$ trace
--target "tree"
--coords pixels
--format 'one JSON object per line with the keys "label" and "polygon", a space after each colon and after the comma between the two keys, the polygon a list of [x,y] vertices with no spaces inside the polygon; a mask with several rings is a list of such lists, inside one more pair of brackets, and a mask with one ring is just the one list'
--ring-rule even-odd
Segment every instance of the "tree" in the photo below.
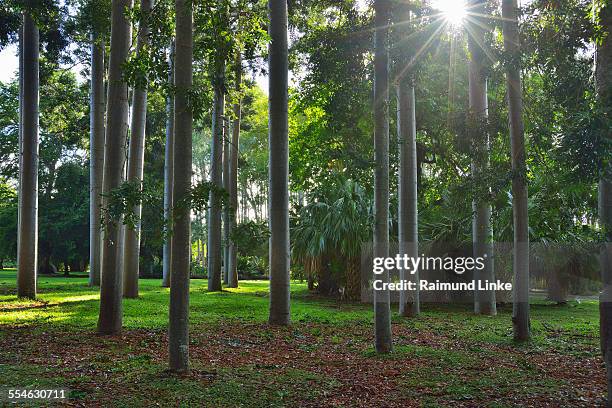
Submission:
{"label": "tree", "polygon": [[518,10],[517,0],[502,0],[502,11],[504,47],[509,59],[506,63],[506,76],[511,148],[512,174],[512,197],[514,236],[513,261],[514,279],[513,321],[514,335],[515,340],[522,341],[528,340],[530,336],[529,303],[529,237],[527,175],[525,160],[524,129],[522,114],[522,83],[520,73],[520,56],[518,22],[517,14]]}
{"label": "tree", "polygon": [[[103,179],[103,193],[108,194],[119,186],[121,182],[125,155],[124,149],[128,128],[128,88],[122,74],[123,67],[128,57],[131,35],[131,24],[127,12],[132,9],[132,0],[113,0],[111,15],[111,48],[109,65],[106,123],[104,172]],[[98,324],[98,331],[102,334],[115,334],[121,331],[122,323],[122,272],[120,259],[123,248],[121,244],[121,219],[105,217],[104,224],[103,257],[100,296],[100,310]]]}
{"label": "tree", "polygon": [[[143,179],[145,144],[145,137],[147,106],[147,85],[148,77],[147,72],[143,72],[142,77],[136,82],[133,93],[131,123],[131,133],[129,141],[129,153],[127,175],[127,182],[142,184]],[[123,288],[123,296],[127,298],[138,298],[138,292],[140,238],[141,222],[137,221],[134,229],[126,228],[124,241]],[[136,58],[140,57],[147,52],[149,31],[149,20],[152,6],[152,0],[141,0],[140,7],[140,22],[138,32]],[[139,220],[142,213],[142,204],[138,204],[133,210]]]}
{"label": "tree", "polygon": [[[174,171],[174,165],[173,163],[174,153],[174,63],[175,43],[172,40],[168,55],[168,93],[166,97],[166,133],[165,150],[164,173],[164,219],[166,224],[166,228],[170,228],[171,224],[173,203]],[[163,246],[162,287],[170,287],[170,281],[172,260],[172,236],[170,235],[165,240]]]}
{"label": "tree", "polygon": [[[389,250],[389,121],[389,100],[388,91],[389,87],[388,52],[388,27],[390,20],[390,2],[386,0],[374,0],[375,19],[374,50],[374,143],[375,153],[374,196],[374,221],[373,256],[387,258]],[[389,353],[392,349],[390,302],[390,294],[388,290],[374,291],[375,335],[375,348],[378,353]],[[383,283],[389,282],[389,272],[385,271],[380,277]]]}
{"label": "tree", "polygon": [[208,262],[207,266],[208,280],[208,291],[221,291],[221,200],[220,191],[222,187],[222,171],[221,167],[223,155],[223,126],[224,104],[225,60],[219,57],[215,62],[216,67],[213,79],[214,96],[213,103],[213,108],[210,177],[211,183],[218,188],[211,189],[210,196],[210,206],[207,219],[208,225]]}
{"label": "tree", "polygon": [[[229,130],[229,121],[224,120],[223,133],[222,175],[222,180],[223,188],[226,193],[229,193],[231,183],[230,166],[230,150],[231,138]],[[230,254],[229,245],[231,232],[230,217],[230,209],[228,205],[223,207],[223,227],[224,231],[223,248],[223,282],[226,286],[229,281],[229,260]]]}
{"label": "tree", "polygon": [[289,239],[288,186],[288,48],[287,35],[288,22],[286,0],[269,0],[268,4],[269,14],[269,34],[270,38],[269,51],[269,217],[270,237],[269,254],[270,296],[269,323],[277,325],[288,325],[290,321],[290,283],[289,264],[290,260]]}
{"label": "tree", "polygon": [[[598,190],[598,206],[599,218],[603,235],[603,245],[600,255],[601,272],[603,284],[603,290],[600,296],[600,323],[601,345],[607,372],[607,407],[612,407],[612,163],[610,159],[610,146],[612,146],[612,138],[608,132],[603,142],[604,155],[600,167]],[[596,66],[596,87],[599,106],[605,119],[609,125],[612,102],[612,38],[612,4],[608,0],[603,2],[599,15],[599,23],[603,32],[602,38],[598,39]]]}
{"label": "tree", "polygon": [[104,40],[92,31],[91,40],[91,61],[90,104],[90,257],[89,286],[100,286],[101,253],[101,215],[103,171],[104,161],[104,112],[105,108],[104,87]]}
{"label": "tree", "polygon": [[[339,289],[343,287],[345,296],[348,300],[359,300],[361,293],[361,245],[370,238],[372,227],[371,218],[372,198],[359,183],[345,178],[344,173],[332,175],[328,181],[307,195],[307,204],[298,209],[296,219],[292,220],[292,254],[304,265],[310,282],[316,272],[318,276],[318,290],[321,295],[338,294]],[[329,268],[327,264],[342,264],[341,268]]]}
{"label": "tree", "polygon": [[[235,66],[235,89],[237,96],[233,108],[232,136],[230,146],[230,166],[229,170],[230,176],[230,184],[229,188],[230,198],[230,203],[229,230],[231,234],[237,222],[236,218],[238,206],[238,167],[239,145],[241,118],[241,89],[242,65],[241,52],[237,51]],[[234,288],[238,287],[237,252],[234,240],[230,238],[228,242],[229,249],[228,282],[228,286]]]}
{"label": "tree", "polygon": [[[471,16],[467,28],[469,33],[468,46],[470,55],[469,66],[469,117],[473,149],[472,176],[477,183],[483,184],[489,167],[489,135],[486,128],[488,116],[487,80],[486,71],[485,28],[487,23],[483,17],[485,13],[485,2],[481,0],[471,0],[469,4]],[[475,280],[494,280],[493,259],[493,231],[491,225],[491,205],[489,201],[490,189],[486,187],[479,189],[485,192],[475,194],[473,201],[473,217],[472,221],[474,258],[484,258],[485,267],[481,272],[474,268]],[[476,290],[474,294],[474,310],[476,314],[495,315],[496,311],[495,292],[491,290]]]}
{"label": "tree", "polygon": [[4,261],[9,260],[15,260],[16,256],[17,230],[17,221],[18,201],[16,191],[0,177],[0,270],[4,268]]}
{"label": "tree", "polygon": [[[414,77],[409,70],[410,58],[410,49],[404,46],[399,49],[401,54],[398,60],[398,75],[396,87],[397,97],[397,126],[399,157],[398,196],[398,241],[400,254],[406,254],[414,259],[418,258],[418,207],[417,184],[416,112],[415,103]],[[399,313],[403,316],[417,316],[420,312],[419,293],[417,289],[410,291],[402,290],[400,294]],[[401,4],[398,23],[398,29],[400,36],[397,41],[406,43],[406,39],[411,31],[406,29],[410,20],[410,7],[406,4]],[[400,282],[409,279],[418,283],[418,271],[406,277],[406,270],[400,269]]]}
{"label": "tree", "polygon": [[172,245],[172,261],[170,289],[169,362],[171,371],[184,372],[188,370],[189,348],[189,280],[191,247],[190,236],[190,221],[189,195],[191,190],[193,113],[189,101],[189,95],[192,86],[193,74],[192,62],[193,58],[193,13],[191,0],[175,0],[176,22],[176,39],[175,72],[174,76],[176,89],[175,100],[174,169],[174,222]]}
{"label": "tree", "polygon": [[36,295],[36,284],[38,249],[38,165],[39,131],[39,31],[32,14],[34,2],[30,1],[26,4],[31,8],[23,13],[23,35],[22,46],[23,70],[19,73],[22,80],[22,104],[20,140],[19,213],[17,264],[18,262],[17,291],[18,296],[34,299]]}
{"label": "tree", "polygon": [[[17,223],[17,253],[19,250],[19,246],[20,236],[19,232],[20,220],[20,212],[22,196],[21,192],[22,176],[21,168],[22,166],[22,159],[23,123],[23,103],[24,99],[23,96],[24,62],[23,41],[24,37],[23,24],[20,25],[19,32],[19,41],[18,45],[19,49],[18,53],[19,55],[18,81],[19,92],[18,96],[19,102],[19,107],[18,114],[19,112],[18,127],[18,148],[17,152],[18,160],[17,176],[18,182],[18,200]],[[21,24],[23,21],[23,16],[22,14],[20,21]]]}

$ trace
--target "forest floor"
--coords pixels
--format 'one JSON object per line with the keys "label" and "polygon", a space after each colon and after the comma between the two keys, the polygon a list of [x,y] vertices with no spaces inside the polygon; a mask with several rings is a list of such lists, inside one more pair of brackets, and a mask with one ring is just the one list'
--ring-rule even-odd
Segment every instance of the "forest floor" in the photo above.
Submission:
{"label": "forest floor", "polygon": [[242,281],[239,288],[208,294],[204,280],[191,280],[190,374],[178,377],[167,372],[167,351],[168,289],[160,288],[160,280],[140,280],[141,297],[124,301],[124,328],[122,335],[101,337],[95,334],[99,296],[82,278],[40,277],[38,301],[19,301],[15,295],[15,270],[0,271],[0,388],[69,388],[69,398],[57,405],[68,406],[138,407],[143,406],[278,407],[283,406],[324,407],[514,407],[593,407],[602,405],[605,392],[605,372],[598,348],[598,306],[594,300],[558,306],[539,301],[532,305],[533,342],[521,346],[512,342],[511,305],[501,306],[496,317],[474,316],[468,305],[424,305],[422,317],[407,320],[393,314],[394,353],[380,357],[373,350],[373,315],[371,306],[321,298],[308,292],[304,284],[292,281],[292,325],[284,329],[266,325],[268,306],[267,282]]}

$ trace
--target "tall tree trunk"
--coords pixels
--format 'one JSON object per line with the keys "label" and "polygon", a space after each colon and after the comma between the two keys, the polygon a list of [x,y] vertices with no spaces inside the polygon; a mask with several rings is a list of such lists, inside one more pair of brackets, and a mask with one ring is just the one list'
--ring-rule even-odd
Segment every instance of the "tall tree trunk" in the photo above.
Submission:
{"label": "tall tree trunk", "polygon": [[[21,173],[23,154],[22,144],[23,138],[23,88],[24,68],[23,59],[24,55],[23,38],[24,40],[23,23],[19,29],[19,69],[18,73],[19,79],[19,112],[18,157],[19,172],[18,173],[18,204],[17,225],[19,228],[21,218],[22,194],[21,190],[22,180],[22,171]],[[20,235],[18,232],[17,237],[17,249],[20,248]],[[22,13],[22,21],[24,17]]]}
{"label": "tall tree trunk", "polygon": [[290,259],[289,236],[288,194],[288,54],[287,27],[288,29],[287,4],[286,0],[268,0],[268,8],[270,21],[269,26],[270,41],[269,46],[269,214],[268,218],[270,231],[269,250],[270,300],[269,323],[276,325],[288,325],[290,321]]}
{"label": "tall tree trunk", "polygon": [[[192,142],[193,114],[189,105],[189,92],[192,86],[193,33],[192,4],[190,0],[176,0],[176,44],[175,77],[176,92],[175,101],[174,193],[175,203],[187,199],[191,188],[192,160]],[[188,205],[182,205],[175,208],[175,223],[172,244],[172,273],[170,293],[169,357],[170,369],[179,372],[188,371],[189,341],[189,281],[191,248],[190,231],[190,210]]]}
{"label": "tall tree trunk", "polygon": [[[223,155],[223,126],[224,104],[225,60],[218,60],[216,63],[216,71],[214,79],[214,93],[212,127],[211,156],[211,164],[210,177],[211,183],[219,189],[222,188],[222,171],[221,167]],[[210,194],[210,206],[208,212],[208,260],[207,264],[208,280],[208,291],[221,291],[221,259],[222,255],[221,240],[221,198],[218,191],[212,190]]]}
{"label": "tall tree trunk", "polygon": [[[226,286],[229,282],[229,252],[230,218],[230,211],[229,206],[225,205],[223,209],[223,282]],[[223,166],[222,175],[223,188],[228,195],[230,191],[230,151],[229,128],[229,124],[224,121],[223,132],[223,147],[222,164]]]}
{"label": "tall tree trunk", "polygon": [[529,300],[529,250],[528,219],[528,195],[526,175],[525,153],[522,97],[522,86],[520,72],[520,53],[518,23],[518,7],[517,0],[502,0],[502,11],[504,47],[507,54],[512,59],[507,64],[506,72],[507,92],[508,97],[512,169],[513,176],[512,183],[514,240],[513,258],[514,280],[513,305],[513,313],[512,317],[514,333],[514,339],[518,341],[527,341],[530,336]]}
{"label": "tall tree trunk", "polygon": [[[173,41],[170,46],[168,58],[169,71],[168,76],[168,83],[169,87],[166,103],[166,130],[165,153],[164,176],[164,220],[169,231],[171,231],[172,225],[173,191],[174,178],[173,173],[174,167],[173,162],[174,152],[174,92],[173,88],[174,84],[174,52],[175,46]],[[172,257],[172,234],[169,234],[166,238],[163,245],[162,287],[170,287],[170,271],[172,263],[171,259]]]}
{"label": "tall tree trunk", "polygon": [[201,249],[200,240],[199,237],[196,241],[196,269],[200,267],[201,255]]}
{"label": "tall tree trunk", "polygon": [[[37,260],[38,254],[38,161],[39,139],[39,31],[31,15],[26,12],[23,16],[23,52],[22,97],[21,150],[20,167],[18,244],[17,261],[18,266],[17,285],[17,293],[19,297],[34,299],[36,295]],[[31,1],[28,5],[33,5]]]}
{"label": "tall tree trunk", "polygon": [[104,155],[104,112],[105,108],[104,93],[104,41],[92,33],[91,38],[91,59],[90,110],[90,257],[89,286],[100,286],[101,256],[101,214]]}
{"label": "tall tree trunk", "polygon": [[[241,101],[240,96],[242,72],[242,61],[240,52],[237,52],[235,64],[235,87],[238,98],[233,107],[234,117],[232,129],[232,136],[230,146],[230,203],[229,232],[233,231],[237,221],[236,219],[238,210],[238,167],[239,143],[241,120]],[[228,286],[234,288],[238,287],[237,254],[237,249],[234,241],[230,239],[228,243],[229,247],[229,260],[228,271],[229,273]]]}
{"label": "tall tree trunk", "polygon": [[[482,47],[485,46],[485,27],[487,23],[483,17],[485,13],[485,2],[481,0],[470,0],[470,7],[473,21],[470,25],[468,43],[470,55],[469,68],[469,103],[470,115],[473,123],[472,130],[473,149],[472,174],[475,179],[481,179],[487,173],[489,165],[489,136],[485,127],[488,116],[487,83],[485,62],[486,54]],[[486,280],[494,281],[493,256],[493,233],[491,223],[491,207],[488,197],[475,197],[472,205],[474,214],[472,222],[474,258],[483,257],[485,266],[482,271],[474,270],[474,279],[482,281]],[[495,291],[491,290],[484,291],[476,290],[474,294],[474,310],[475,314],[496,315]]]}
{"label": "tall tree trunk", "polygon": [[[127,182],[142,184],[144,165],[146,119],[147,107],[147,84],[148,76],[145,74],[143,87],[137,84],[133,91],[131,125],[131,132],[129,144],[129,150]],[[142,211],[142,206],[140,202],[133,210],[138,220],[134,229],[126,227],[124,246],[124,264],[123,277],[124,281],[123,294],[125,298],[138,298],[139,259],[141,226],[140,218]],[[140,19],[137,42],[137,54],[142,53],[147,46],[149,33],[148,20],[152,6],[152,0],[141,0],[140,7],[141,19]]]}
{"label": "tall tree trunk", "polygon": [[[414,259],[418,258],[418,210],[417,177],[416,123],[414,79],[412,73],[401,72],[397,84],[397,124],[399,159],[398,190],[398,234],[399,254],[405,254]],[[409,291],[403,289],[400,293],[399,312],[401,316],[411,317],[416,316],[420,313],[419,291],[417,286],[415,290]],[[406,4],[402,4],[399,16],[399,32],[401,36],[399,41],[403,41],[410,35],[410,31],[405,28],[410,19],[410,7]],[[400,268],[400,281],[409,280],[417,284],[419,280],[418,270],[413,273]],[[401,48],[403,54],[399,61],[399,69],[403,71],[410,62],[407,57],[411,50]]]}
{"label": "tall tree trunk", "polygon": [[[600,323],[601,345],[607,372],[607,406],[612,408],[612,164],[604,159],[600,173],[598,201],[600,225],[604,234],[604,241],[600,255],[600,261],[603,285],[603,290],[600,296]],[[600,109],[609,119],[611,115],[612,99],[612,38],[612,5],[609,1],[604,4],[600,11],[600,26],[605,30],[605,38],[597,45],[596,78],[596,83]],[[610,146],[612,135],[608,132],[607,146]]]}
{"label": "tall tree trunk", "polygon": [[[132,0],[113,0],[112,5],[111,28],[111,49],[109,63],[108,92],[107,104],[103,188],[104,195],[119,187],[122,179],[125,157],[125,145],[128,129],[128,90],[127,83],[123,81],[122,68],[128,56],[131,38],[131,22],[125,12],[132,9]],[[122,220],[106,219],[104,225],[103,254],[100,296],[100,310],[98,324],[98,331],[102,334],[115,334],[121,331],[122,323],[122,280],[121,257],[122,250],[121,241]]]}
{"label": "tall tree trunk", "polygon": [[[390,0],[374,0],[375,18],[374,61],[374,139],[375,161],[375,172],[374,187],[375,191],[374,204],[374,233],[373,252],[374,257],[387,257],[389,250],[389,229],[388,224],[389,214],[389,91],[388,27],[390,20]],[[392,349],[390,302],[390,294],[388,290],[374,292],[375,336],[375,348],[378,353],[389,353]],[[376,278],[389,283],[389,272],[385,271]]]}

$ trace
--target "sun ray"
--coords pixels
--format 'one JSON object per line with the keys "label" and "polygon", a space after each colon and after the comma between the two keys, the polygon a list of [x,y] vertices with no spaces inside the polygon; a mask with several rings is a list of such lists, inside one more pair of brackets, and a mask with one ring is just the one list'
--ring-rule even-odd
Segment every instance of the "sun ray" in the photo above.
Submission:
{"label": "sun ray", "polygon": [[411,59],[407,65],[402,69],[396,77],[395,80],[396,81],[402,78],[416,63],[423,52],[428,48],[431,43],[444,29],[448,25],[448,21],[444,23],[440,24],[419,49]]}
{"label": "sun ray", "polygon": [[433,8],[439,10],[440,12],[448,23],[450,27],[455,29],[462,26],[468,10],[465,0],[433,0],[431,4]]}
{"label": "sun ray", "polygon": [[491,49],[482,42],[478,35],[475,35],[474,27],[470,24],[466,24],[465,27],[468,33],[475,41],[477,45],[481,48],[485,55],[490,61],[493,64],[497,62],[494,55],[492,54]]}

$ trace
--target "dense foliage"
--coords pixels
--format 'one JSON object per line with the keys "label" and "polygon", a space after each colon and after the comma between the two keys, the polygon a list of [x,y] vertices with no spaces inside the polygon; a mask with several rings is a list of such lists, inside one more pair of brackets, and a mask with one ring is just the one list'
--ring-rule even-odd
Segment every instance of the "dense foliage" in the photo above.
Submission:
{"label": "dense foliage", "polygon": [[[291,60],[293,75],[289,109],[293,274],[306,279],[326,293],[346,285],[362,243],[371,240],[372,174],[372,10],[356,0],[290,3]],[[611,128],[595,99],[593,46],[602,36],[591,0],[536,1],[523,8],[521,18],[525,111],[531,240],[535,242],[585,242],[598,240],[596,182],[606,155],[605,136]],[[484,195],[492,204],[495,242],[512,241],[511,179],[504,66],[513,62],[503,52],[498,4],[491,2],[491,34],[482,48],[488,58],[489,119],[484,125],[491,138],[491,168],[483,179],[474,179],[470,170],[472,145],[467,105],[467,33],[459,27],[447,28],[427,5],[411,7],[414,18],[401,29],[392,30],[392,76],[408,70],[415,76],[418,151],[419,233],[421,241],[468,243],[471,239],[471,198]],[[88,30],[108,31],[108,22],[91,11],[109,7],[106,1],[71,1],[60,7],[57,3],[40,17],[46,52],[42,64],[40,200],[40,256],[44,271],[51,272],[57,264],[69,271],[87,268],[88,180],[88,120],[87,83],[74,75],[67,65],[81,62],[87,76]],[[266,95],[254,80],[248,79],[239,96],[232,88],[234,51],[241,48],[252,76],[258,76],[265,53],[265,2],[197,2],[195,87],[192,99],[196,115],[194,138],[194,180],[207,181],[210,172],[211,104],[217,53],[222,52],[228,62],[224,79],[228,106],[241,95],[242,115],[238,180],[239,190],[238,226],[233,234],[246,275],[264,273],[267,260],[266,238],[268,157]],[[143,275],[160,275],[163,241],[167,235],[162,215],[163,167],[166,83],[166,48],[172,28],[172,8],[169,1],[158,1],[150,18],[153,42],[150,51],[130,60],[126,72],[134,85],[145,71],[155,72],[150,77],[144,181],[149,197],[143,208],[141,259]],[[0,85],[0,149],[3,183],[0,231],[4,235],[1,259],[14,260],[18,130],[17,83],[13,81]],[[391,114],[391,237],[396,237],[397,152],[396,119]],[[15,16],[21,2],[9,2],[0,9],[6,32],[0,32],[0,45],[17,41]],[[206,219],[203,210],[195,210],[192,225],[193,239],[205,253]],[[135,8],[133,22],[142,18]],[[491,196],[483,186],[493,188]],[[76,47],[64,48],[71,41]],[[396,107],[392,96],[391,111]]]}

